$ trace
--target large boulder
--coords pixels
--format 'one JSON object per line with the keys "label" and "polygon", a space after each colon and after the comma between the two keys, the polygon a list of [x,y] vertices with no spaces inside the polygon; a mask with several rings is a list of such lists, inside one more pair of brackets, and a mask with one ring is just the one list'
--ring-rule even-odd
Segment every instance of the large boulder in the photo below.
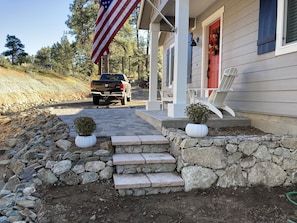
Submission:
{"label": "large boulder", "polygon": [[189,166],[184,168],[183,168],[181,173],[183,178],[185,182],[185,191],[187,192],[193,189],[199,188],[203,189],[211,187],[213,183],[215,183],[217,179],[217,175],[210,169],[197,166]]}
{"label": "large boulder", "polygon": [[273,187],[282,185],[286,179],[287,175],[285,171],[279,166],[273,163],[267,162],[262,162],[255,164],[255,166],[251,168],[251,171],[248,176],[248,179],[251,185],[264,185],[269,187]]}
{"label": "large boulder", "polygon": [[225,173],[221,176],[220,177],[218,181],[217,186],[224,188],[230,187],[241,186],[246,186],[246,180],[244,177],[240,166],[236,165],[232,165],[232,166],[226,169]]}
{"label": "large boulder", "polygon": [[182,156],[185,163],[193,164],[198,166],[207,167],[214,169],[221,169],[226,168],[227,164],[227,158],[226,151],[220,147],[217,147],[213,146],[211,147],[207,147],[199,148],[195,147],[182,150]]}

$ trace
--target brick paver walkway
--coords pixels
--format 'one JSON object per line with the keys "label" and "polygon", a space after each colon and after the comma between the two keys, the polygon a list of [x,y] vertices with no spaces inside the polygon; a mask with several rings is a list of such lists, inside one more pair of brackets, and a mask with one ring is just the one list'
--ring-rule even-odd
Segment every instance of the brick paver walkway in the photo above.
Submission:
{"label": "brick paver walkway", "polygon": [[160,135],[162,134],[158,131],[151,125],[136,115],[135,112],[136,109],[129,108],[111,109],[102,108],[84,109],[70,109],[53,109],[50,111],[60,117],[63,122],[67,123],[70,128],[70,137],[75,137],[76,135],[73,126],[73,122],[76,117],[83,116],[88,116],[93,117],[97,125],[97,128],[94,134],[98,137],[103,136],[123,136],[146,135]]}

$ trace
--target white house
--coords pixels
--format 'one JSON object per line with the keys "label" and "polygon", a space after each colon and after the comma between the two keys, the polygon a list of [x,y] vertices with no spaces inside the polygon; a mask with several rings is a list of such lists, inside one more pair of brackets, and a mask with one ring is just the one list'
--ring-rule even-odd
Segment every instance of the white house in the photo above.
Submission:
{"label": "white house", "polygon": [[[173,93],[173,103],[168,106],[168,117],[183,117],[185,107],[188,101],[187,88],[217,87],[220,81],[222,71],[229,67],[237,67],[239,76],[235,80],[232,86],[233,92],[229,93],[226,102],[238,115],[248,117],[252,120],[252,125],[267,132],[282,134],[288,134],[297,135],[297,0],[291,0],[158,0],[152,1],[158,10],[154,9],[147,0],[142,0],[137,28],[150,30],[151,37],[150,54],[150,90],[147,110],[156,110],[160,108],[157,99],[157,68],[158,48],[162,46],[163,52],[163,71],[162,90]],[[159,12],[166,17],[161,16]]]}

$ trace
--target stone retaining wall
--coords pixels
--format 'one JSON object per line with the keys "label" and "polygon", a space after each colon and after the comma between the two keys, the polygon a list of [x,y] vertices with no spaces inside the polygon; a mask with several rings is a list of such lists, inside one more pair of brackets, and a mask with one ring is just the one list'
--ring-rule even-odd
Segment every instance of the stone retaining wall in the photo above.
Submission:
{"label": "stone retaining wall", "polygon": [[[108,150],[99,149],[94,151],[90,150],[79,150],[71,152],[60,153],[60,157],[59,161],[52,160],[48,160],[45,165],[45,167],[38,171],[37,176],[44,184],[59,184],[72,185],[85,184],[95,182],[99,180],[107,180],[111,179],[114,171],[112,160],[112,153]],[[66,143],[70,142],[65,140],[64,142],[60,140],[57,144],[66,142]],[[106,144],[110,144],[107,141]]]}
{"label": "stone retaining wall", "polygon": [[84,184],[106,180],[111,180],[114,169],[112,162],[112,156],[115,150],[108,139],[97,140],[96,146],[88,149],[80,149],[74,146],[74,140],[68,140],[69,130],[68,126],[57,117],[44,110],[40,110],[31,108],[25,111],[14,114],[13,112],[8,116],[0,115],[0,124],[4,132],[6,131],[4,142],[0,142],[0,222],[38,222],[38,214],[41,203],[40,196],[37,191],[37,188],[44,185],[69,185]]}
{"label": "stone retaining wall", "polygon": [[182,176],[185,181],[185,192],[197,188],[205,189],[214,186],[225,188],[229,187],[248,186],[248,187],[262,185],[270,187],[281,186],[288,186],[297,183],[297,138],[270,134],[259,136],[225,136],[198,138],[192,138],[186,135],[184,131],[177,129],[168,129],[162,128],[163,135],[171,141],[170,152],[177,160],[177,170]]}
{"label": "stone retaining wall", "polygon": [[[30,151],[24,150],[19,159],[4,160],[0,161],[0,167],[11,170],[13,175],[7,179],[5,185],[1,184],[0,197],[0,222],[38,222],[37,212],[33,210],[40,202],[39,196],[36,196],[36,188],[43,185],[73,185],[84,184],[106,180],[111,180],[114,169],[112,163],[112,158],[111,145],[108,141],[100,143],[100,147],[106,148],[106,149],[70,151],[71,141],[61,139],[56,142],[56,146],[60,149],[53,157],[48,154],[38,154],[34,151]],[[35,157],[35,162],[28,166],[25,166],[29,159]],[[7,146],[15,144],[14,140],[7,140],[6,143]],[[2,175],[7,175],[4,171]],[[42,158],[37,160],[36,157]]]}

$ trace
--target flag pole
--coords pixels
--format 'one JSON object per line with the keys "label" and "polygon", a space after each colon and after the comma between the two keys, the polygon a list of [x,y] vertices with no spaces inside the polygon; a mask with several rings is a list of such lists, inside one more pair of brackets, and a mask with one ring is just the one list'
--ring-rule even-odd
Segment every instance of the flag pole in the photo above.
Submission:
{"label": "flag pole", "polygon": [[176,30],[176,29],[170,22],[162,13],[150,0],[146,0],[159,14],[167,24],[171,27],[171,31],[175,32]]}

